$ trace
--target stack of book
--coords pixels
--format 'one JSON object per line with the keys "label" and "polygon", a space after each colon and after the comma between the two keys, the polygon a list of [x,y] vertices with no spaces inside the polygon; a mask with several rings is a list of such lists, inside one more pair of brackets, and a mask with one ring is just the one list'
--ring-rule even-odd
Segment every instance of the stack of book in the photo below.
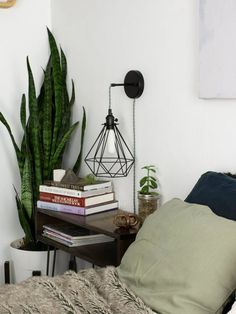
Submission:
{"label": "stack of book", "polygon": [[102,234],[94,234],[92,235],[88,233],[88,230],[72,225],[66,224],[61,224],[59,225],[44,225],[43,228],[43,236],[65,245],[69,247],[73,247],[101,243],[110,242],[114,241],[114,239],[106,235]]}
{"label": "stack of book", "polygon": [[110,210],[118,208],[118,202],[114,198],[114,193],[112,187],[112,183],[109,181],[97,181],[93,184],[73,184],[51,181],[46,181],[44,185],[40,185],[39,190],[39,199],[37,203],[37,207],[39,208],[63,212],[81,215],[88,215],[96,213]]}

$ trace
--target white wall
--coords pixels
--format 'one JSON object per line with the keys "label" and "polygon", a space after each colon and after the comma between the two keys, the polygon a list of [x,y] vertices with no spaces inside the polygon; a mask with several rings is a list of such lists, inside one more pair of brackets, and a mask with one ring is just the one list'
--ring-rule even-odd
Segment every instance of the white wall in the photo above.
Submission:
{"label": "white wall", "polygon": [[[236,100],[202,100],[198,98],[198,1],[180,0],[119,0],[71,0],[69,5],[67,0],[52,0],[52,29],[65,49],[69,62],[69,72],[76,82],[78,104],[87,107],[88,121],[86,145],[87,150],[98,132],[105,117],[108,103],[108,87],[110,82],[121,82],[129,69],[138,69],[143,73],[145,80],[145,90],[143,96],[137,100],[137,159],[138,179],[141,175],[140,168],[146,164],[156,164],[164,201],[176,196],[184,199],[198,177],[207,170],[226,171],[236,171],[236,122]],[[116,88],[113,92],[113,112],[119,117],[120,127],[125,133],[129,143],[132,143],[131,120],[131,102],[120,89]],[[128,178],[115,180],[116,193],[123,209],[132,210],[132,174]]]}
{"label": "white wall", "polygon": [[[39,83],[42,77],[42,67],[45,66],[48,56],[48,48],[46,26],[51,26],[50,5],[50,0],[19,0],[15,6],[9,9],[0,9],[1,48],[0,49],[0,84],[1,88],[0,99],[0,110],[7,118],[18,141],[21,137],[21,129],[19,121],[19,112],[21,96],[23,92],[27,92],[27,81],[26,56],[29,55],[36,82],[36,87],[39,87]],[[3,282],[3,264],[5,260],[9,259],[9,243],[23,234],[18,221],[13,186],[19,187],[19,175],[14,151],[7,132],[4,127],[0,124],[0,171],[1,175],[0,186],[0,284]]]}

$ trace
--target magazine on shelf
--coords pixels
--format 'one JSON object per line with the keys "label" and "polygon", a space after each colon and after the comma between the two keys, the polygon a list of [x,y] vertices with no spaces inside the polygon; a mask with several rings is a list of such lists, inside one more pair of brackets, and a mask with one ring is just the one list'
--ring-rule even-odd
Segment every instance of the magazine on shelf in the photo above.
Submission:
{"label": "magazine on shelf", "polygon": [[89,235],[89,231],[87,229],[74,225],[65,223],[63,224],[51,224],[43,225],[44,231],[52,232],[62,237],[64,237],[64,239],[72,240],[81,239],[81,237],[85,237]]}
{"label": "magazine on shelf", "polygon": [[114,238],[108,236],[103,234],[97,234],[86,236],[81,236],[81,238],[72,240],[70,240],[58,234],[45,229],[43,231],[43,236],[48,238],[65,245],[69,247],[74,247],[79,246],[90,245],[94,244],[110,242],[114,241]]}

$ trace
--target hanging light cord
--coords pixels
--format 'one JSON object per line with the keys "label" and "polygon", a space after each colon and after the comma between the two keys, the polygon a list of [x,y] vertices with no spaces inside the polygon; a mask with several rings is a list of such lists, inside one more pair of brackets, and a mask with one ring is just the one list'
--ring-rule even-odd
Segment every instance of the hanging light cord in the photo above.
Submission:
{"label": "hanging light cord", "polygon": [[[135,112],[136,106],[136,100],[134,97],[133,102],[133,118],[132,116],[133,124],[133,154],[134,158],[133,171],[133,210],[136,215],[136,127],[135,122],[136,110]],[[112,83],[109,87],[109,109],[111,109],[111,88],[113,87]]]}
{"label": "hanging light cord", "polygon": [[136,114],[135,110],[136,100],[134,97],[133,102],[133,153],[134,157],[133,174],[133,206],[134,214],[136,214],[136,133],[135,118]]}
{"label": "hanging light cord", "polygon": [[111,109],[111,91],[112,85],[110,85],[109,88],[109,109]]}

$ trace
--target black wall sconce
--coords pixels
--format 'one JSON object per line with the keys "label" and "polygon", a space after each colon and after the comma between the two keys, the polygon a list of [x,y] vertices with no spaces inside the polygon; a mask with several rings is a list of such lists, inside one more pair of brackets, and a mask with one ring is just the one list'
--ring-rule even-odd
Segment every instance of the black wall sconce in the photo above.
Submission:
{"label": "black wall sconce", "polygon": [[85,161],[93,174],[98,177],[123,177],[127,176],[135,161],[135,148],[132,153],[126,142],[120,132],[117,126],[118,124],[118,119],[113,116],[111,105],[111,88],[119,86],[123,86],[125,92],[128,97],[133,99],[135,104],[135,99],[140,97],[142,95],[144,88],[144,80],[141,72],[132,70],[127,73],[124,80],[124,83],[112,83],[109,88],[109,102],[108,115],[106,116],[106,120],[101,131],[85,158]]}

